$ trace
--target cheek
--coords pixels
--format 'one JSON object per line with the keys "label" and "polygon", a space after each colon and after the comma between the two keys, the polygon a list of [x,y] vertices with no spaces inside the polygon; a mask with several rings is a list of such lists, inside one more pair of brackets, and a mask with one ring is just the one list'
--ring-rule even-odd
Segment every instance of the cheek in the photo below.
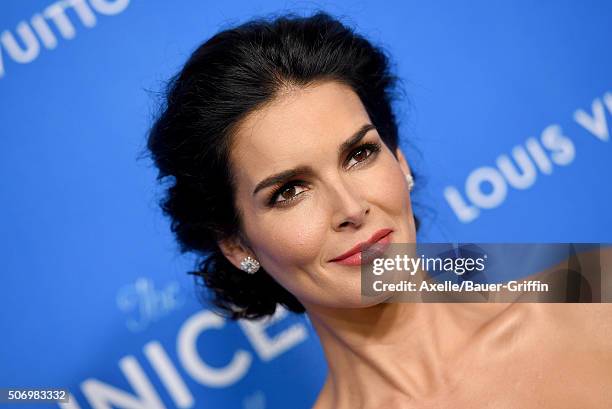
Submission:
{"label": "cheek", "polygon": [[263,263],[270,269],[287,272],[296,268],[305,267],[318,261],[321,255],[321,247],[325,240],[325,234],[327,226],[324,221],[324,210],[308,198],[296,208],[286,211],[274,212],[273,217],[260,218],[258,223],[245,226],[257,253]]}
{"label": "cheek", "polygon": [[411,212],[410,197],[406,182],[405,176],[398,164],[393,160],[387,162],[384,166],[379,169],[380,174],[376,177],[377,183],[372,184],[371,195],[371,200],[375,202],[388,213],[395,215],[405,215]]}

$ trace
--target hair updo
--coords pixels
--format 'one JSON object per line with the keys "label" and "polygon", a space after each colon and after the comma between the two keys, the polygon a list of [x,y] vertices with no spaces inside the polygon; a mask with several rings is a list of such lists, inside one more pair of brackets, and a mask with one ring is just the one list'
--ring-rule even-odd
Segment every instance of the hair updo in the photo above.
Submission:
{"label": "hair updo", "polygon": [[160,205],[163,211],[171,220],[171,229],[179,243],[181,252],[193,252],[199,257],[194,274],[219,311],[230,318],[256,318],[273,314],[278,303],[295,312],[304,312],[304,307],[294,296],[282,287],[262,268],[255,274],[248,274],[236,268],[224,257],[217,241],[241,235],[241,220],[234,203],[234,183],[229,161],[232,136],[241,120],[271,100],[288,85],[303,86],[322,80],[334,80],[350,86],[359,97],[384,142],[394,154],[398,143],[398,129],[391,103],[395,94],[396,78],[390,71],[388,59],[384,52],[328,14],[320,12],[310,17],[284,16],[272,20],[258,19],[218,33],[195,50],[179,73],[169,81],[162,110],[149,132],[147,147],[159,171],[157,180],[170,182]]}

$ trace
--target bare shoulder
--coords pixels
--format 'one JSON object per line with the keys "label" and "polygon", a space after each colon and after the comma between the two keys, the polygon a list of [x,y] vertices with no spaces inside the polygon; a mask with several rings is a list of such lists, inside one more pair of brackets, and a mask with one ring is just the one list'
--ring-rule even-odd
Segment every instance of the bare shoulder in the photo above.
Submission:
{"label": "bare shoulder", "polygon": [[589,347],[600,346],[612,351],[612,303],[577,303],[573,304],[543,304],[541,307],[548,318],[548,322],[552,324],[561,331],[566,330],[569,339],[590,345]]}

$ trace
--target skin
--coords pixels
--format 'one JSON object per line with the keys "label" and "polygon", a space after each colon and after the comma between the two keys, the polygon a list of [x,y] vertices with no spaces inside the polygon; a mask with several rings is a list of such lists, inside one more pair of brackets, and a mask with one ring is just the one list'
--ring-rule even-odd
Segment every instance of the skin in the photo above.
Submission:
{"label": "skin", "polygon": [[[246,117],[238,127],[232,145],[230,161],[236,180],[236,204],[243,222],[242,237],[218,243],[226,257],[238,268],[243,257],[255,257],[266,271],[302,302],[320,339],[330,371],[314,408],[517,408],[597,408],[612,407],[612,340],[611,309],[605,304],[465,304],[383,303],[379,300],[362,301],[360,294],[360,266],[345,266],[329,261],[383,228],[392,228],[391,242],[410,243],[417,239],[406,176],[411,171],[401,150],[392,152],[385,146],[376,130],[369,130],[361,142],[380,144],[378,153],[354,147],[338,156],[338,147],[371,120],[357,95],[348,87],[337,82],[319,82],[306,87],[286,88],[274,101]],[[301,181],[293,188],[285,188],[277,200],[294,199],[277,206],[269,206],[271,187],[252,194],[257,184],[271,175],[302,165],[312,167],[312,173],[297,175],[293,180]]]}
{"label": "skin", "polygon": [[[328,262],[383,228],[391,228],[394,242],[414,242],[416,235],[406,178],[409,169],[401,150],[396,150],[397,157],[387,148],[376,130],[368,131],[361,142],[379,144],[379,153],[361,152],[356,159],[348,152],[338,155],[338,147],[363,126],[372,123],[358,96],[348,87],[333,81],[308,87],[289,90],[267,107],[249,116],[240,126],[233,143],[231,158],[236,179],[236,204],[240,213],[248,243],[232,243],[221,246],[227,256],[236,266],[246,255],[253,255],[276,280],[310,308],[332,308],[361,307],[359,267],[341,265]],[[312,166],[314,175],[300,175],[296,179],[305,181],[294,192],[285,196],[295,198],[276,207],[266,205],[273,188],[263,189],[253,196],[254,186],[269,176],[301,165]]]}

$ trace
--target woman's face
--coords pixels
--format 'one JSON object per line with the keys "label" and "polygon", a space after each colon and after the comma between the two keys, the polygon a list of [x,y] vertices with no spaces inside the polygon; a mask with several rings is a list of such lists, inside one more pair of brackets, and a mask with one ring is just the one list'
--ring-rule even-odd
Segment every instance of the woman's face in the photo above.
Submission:
{"label": "woman's face", "polygon": [[385,146],[359,98],[351,88],[338,82],[323,82],[304,88],[296,88],[281,95],[270,104],[244,119],[234,136],[230,157],[236,184],[236,205],[243,221],[243,234],[248,242],[220,243],[225,256],[238,267],[242,258],[251,255],[285,288],[300,300],[307,309],[313,306],[347,308],[363,306],[360,289],[360,266],[332,261],[383,229],[390,229],[391,233],[384,239],[396,243],[414,242],[416,234],[408,188],[405,177],[409,170],[402,153],[398,150],[398,158]]}

